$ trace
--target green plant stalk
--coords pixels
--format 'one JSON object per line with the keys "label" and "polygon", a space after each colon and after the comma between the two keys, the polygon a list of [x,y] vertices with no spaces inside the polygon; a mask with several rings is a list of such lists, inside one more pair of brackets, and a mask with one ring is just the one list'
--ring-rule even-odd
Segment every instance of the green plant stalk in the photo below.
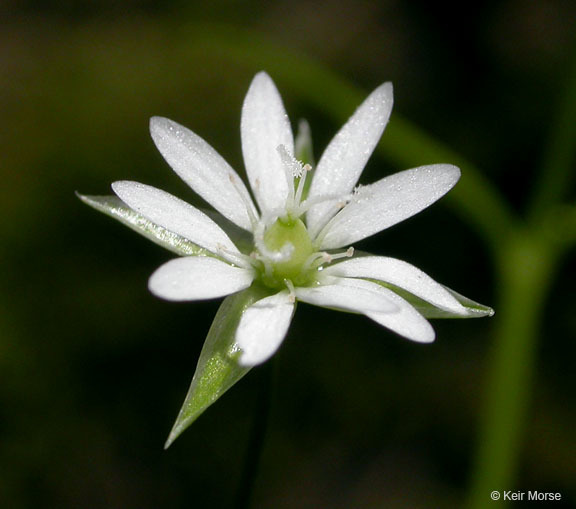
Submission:
{"label": "green plant stalk", "polygon": [[575,242],[574,227],[576,216],[573,208],[559,205],[571,183],[576,155],[576,43],[567,70],[567,80],[563,94],[560,98],[540,173],[528,214],[530,227],[519,231],[500,247],[497,262],[499,274],[500,302],[497,306],[498,314],[494,349],[486,396],[486,407],[481,424],[480,439],[469,503],[471,509],[482,508],[494,503],[489,499],[491,491],[514,489],[523,440],[523,432],[528,416],[530,395],[537,358],[537,341],[541,329],[544,307],[560,257]]}
{"label": "green plant stalk", "polygon": [[492,357],[488,363],[490,367],[483,418],[480,424],[480,437],[468,503],[469,509],[481,509],[492,503],[490,493],[495,490],[501,491],[514,489],[523,439],[523,432],[528,416],[533,375],[537,357],[537,344],[542,322],[544,303],[548,295],[556,262],[556,252],[544,238],[528,231],[516,232],[502,248],[498,261],[500,294],[497,309],[496,327]]}

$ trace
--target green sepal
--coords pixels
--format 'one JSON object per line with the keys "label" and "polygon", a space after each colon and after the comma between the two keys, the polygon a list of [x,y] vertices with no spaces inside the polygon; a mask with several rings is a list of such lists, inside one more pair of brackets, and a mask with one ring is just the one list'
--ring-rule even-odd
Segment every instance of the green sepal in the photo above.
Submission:
{"label": "green sepal", "polygon": [[[314,157],[312,139],[310,126],[306,120],[300,119],[294,145],[294,157],[304,165],[309,164],[312,168],[313,171],[315,167],[315,161]],[[305,200],[308,196],[312,180],[312,175],[308,175],[304,184],[302,195],[302,199]],[[296,179],[295,177],[294,188],[297,189],[301,177]]]}
{"label": "green sepal", "polygon": [[255,285],[241,292],[227,297],[221,305],[215,317],[203,346],[189,390],[173,427],[165,444],[165,449],[211,405],[246,374],[252,368],[241,366],[237,361],[240,354],[240,349],[235,341],[235,335],[243,312],[256,301],[267,296],[271,293],[259,285]]}
{"label": "green sepal", "polygon": [[181,256],[204,256],[213,254],[187,239],[162,227],[146,218],[129,207],[117,197],[112,195],[108,196],[87,196],[76,193],[79,198],[85,203],[97,210],[119,221],[135,231],[159,245]]}
{"label": "green sepal", "polygon": [[392,290],[412,305],[420,314],[426,318],[477,318],[494,315],[494,309],[474,301],[464,296],[445,286],[444,287],[466,310],[466,314],[456,313],[436,306],[426,301],[399,287],[385,283],[381,281],[371,280]]}
{"label": "green sepal", "polygon": [[[479,303],[468,298],[445,286],[443,287],[455,297],[458,302],[464,306],[468,312],[468,315],[464,316],[458,315],[444,311],[434,307],[425,316],[429,318],[469,318],[490,317],[495,314],[494,310],[488,306]],[[435,311],[436,315],[431,314]]]}
{"label": "green sepal", "polygon": [[303,119],[299,121],[298,130],[295,139],[294,146],[295,144],[294,153],[295,158],[304,164],[309,164],[313,167],[315,166],[315,162],[313,152],[313,147],[310,126],[306,120]]}
{"label": "green sepal", "polygon": [[[88,196],[75,193],[83,202],[97,210],[119,221],[159,245],[181,256],[216,256],[212,253],[182,236],[170,231],[151,221],[129,207],[117,197],[113,195],[105,196]],[[199,209],[222,228],[241,252],[249,253],[252,246],[252,237],[250,233],[240,228],[215,211]]]}

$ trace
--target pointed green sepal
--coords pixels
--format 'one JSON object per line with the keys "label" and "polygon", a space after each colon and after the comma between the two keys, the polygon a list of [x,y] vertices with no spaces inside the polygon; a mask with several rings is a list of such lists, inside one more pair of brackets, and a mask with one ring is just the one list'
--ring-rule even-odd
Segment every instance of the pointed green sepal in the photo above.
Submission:
{"label": "pointed green sepal", "polygon": [[240,351],[235,341],[235,334],[243,312],[254,302],[270,294],[267,290],[257,285],[254,285],[248,289],[236,294],[229,296],[224,300],[215,317],[207,336],[188,392],[175,423],[165,444],[165,449],[212,404],[245,375],[252,368],[241,366],[237,361]]}
{"label": "pointed green sepal", "polygon": [[295,140],[294,154],[295,158],[305,164],[309,164],[314,167],[315,163],[313,152],[313,147],[310,126],[306,120],[303,119],[299,122],[297,134]]}
{"label": "pointed green sepal", "polygon": [[[306,120],[303,119],[299,122],[297,134],[295,139],[294,156],[296,159],[305,165],[308,164],[314,169],[315,165],[311,132],[310,126]],[[305,180],[302,192],[302,199],[305,200],[308,195],[312,180],[311,175]],[[298,186],[300,178],[295,179],[295,190]]]}
{"label": "pointed green sepal", "polygon": [[468,298],[443,285],[446,290],[465,308],[466,312],[465,314],[458,313],[442,308],[436,306],[396,286],[386,284],[378,282],[391,289],[411,304],[420,314],[426,318],[477,318],[495,315],[494,310],[487,306],[483,305]]}
{"label": "pointed green sepal", "polygon": [[146,218],[129,207],[117,197],[112,195],[108,196],[87,196],[76,193],[79,198],[85,203],[97,210],[119,221],[135,231],[159,245],[181,256],[204,255],[213,255],[213,254],[185,238],[162,227]]}
{"label": "pointed green sepal", "polygon": [[[119,221],[159,245],[181,256],[214,256],[214,254],[178,234],[172,232],[149,220],[129,207],[117,197],[113,195],[103,196],[88,196],[76,193],[80,200],[95,209]],[[240,228],[215,211],[200,209],[223,229],[238,248],[243,252],[249,252],[252,247],[252,237],[248,232]]]}
{"label": "pointed green sepal", "polygon": [[489,307],[474,301],[445,286],[443,287],[448,291],[456,298],[456,300],[465,307],[468,313],[467,315],[463,316],[456,315],[452,313],[447,313],[437,315],[439,316],[424,315],[433,318],[463,318],[490,317],[494,315],[495,313],[493,309]]}

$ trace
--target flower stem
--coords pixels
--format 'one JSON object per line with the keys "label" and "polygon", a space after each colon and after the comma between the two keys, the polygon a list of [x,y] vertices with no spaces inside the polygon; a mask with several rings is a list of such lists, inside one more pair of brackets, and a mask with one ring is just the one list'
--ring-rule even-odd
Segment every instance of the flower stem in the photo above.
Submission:
{"label": "flower stem", "polygon": [[500,277],[500,299],[497,316],[496,331],[486,394],[485,410],[481,424],[479,447],[476,457],[468,507],[472,509],[479,509],[488,506],[491,491],[513,490],[523,439],[523,434],[530,402],[530,389],[532,385],[536,361],[537,342],[543,313],[543,306],[549,290],[556,260],[555,252],[542,237],[524,232],[513,236],[503,248],[499,259]]}
{"label": "flower stem", "polygon": [[261,371],[262,379],[258,391],[257,398],[252,427],[249,438],[243,470],[237,495],[236,506],[237,509],[249,509],[252,501],[258,476],[260,464],[269,423],[276,376],[276,367],[278,355],[277,355],[262,366]]}

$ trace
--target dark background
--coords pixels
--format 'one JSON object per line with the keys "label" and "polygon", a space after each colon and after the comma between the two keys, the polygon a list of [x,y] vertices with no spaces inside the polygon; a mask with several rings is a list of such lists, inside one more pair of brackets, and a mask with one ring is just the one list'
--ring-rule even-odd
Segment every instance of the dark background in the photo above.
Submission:
{"label": "dark background", "polygon": [[[576,16],[575,3],[559,0],[480,2],[459,9],[421,1],[188,1],[5,1],[0,8],[0,233],[0,506],[8,508],[88,508],[231,507],[237,491],[264,370],[255,368],[165,452],[162,447],[188,387],[202,343],[219,303],[173,304],[156,299],[146,291],[147,277],[172,255],[82,204],[73,193],[110,194],[109,183],[128,178],[164,188],[194,203],[193,193],[173,174],[157,152],[147,132],[150,115],[168,116],[200,134],[242,173],[239,129],[240,105],[254,73],[261,69],[257,58],[245,60],[201,49],[223,32],[248,31],[270,50],[283,48],[319,62],[368,92],[386,80],[395,83],[395,114],[405,116],[475,164],[501,190],[512,207],[521,212],[534,187],[555,104],[563,87]],[[254,506],[270,508],[448,508],[461,506],[469,483],[495,320],[434,321],[438,339],[432,346],[409,343],[361,317],[301,305],[279,356],[278,381]],[[566,503],[576,500],[574,369],[576,326],[572,258],[565,259],[547,303],[518,482],[521,488],[561,492]],[[405,259],[468,297],[496,307],[497,284],[486,246],[461,218],[442,203],[364,243],[362,249]],[[301,116],[311,123],[317,158],[339,125],[278,81],[294,127]],[[401,169],[375,156],[363,176],[364,184]]]}

